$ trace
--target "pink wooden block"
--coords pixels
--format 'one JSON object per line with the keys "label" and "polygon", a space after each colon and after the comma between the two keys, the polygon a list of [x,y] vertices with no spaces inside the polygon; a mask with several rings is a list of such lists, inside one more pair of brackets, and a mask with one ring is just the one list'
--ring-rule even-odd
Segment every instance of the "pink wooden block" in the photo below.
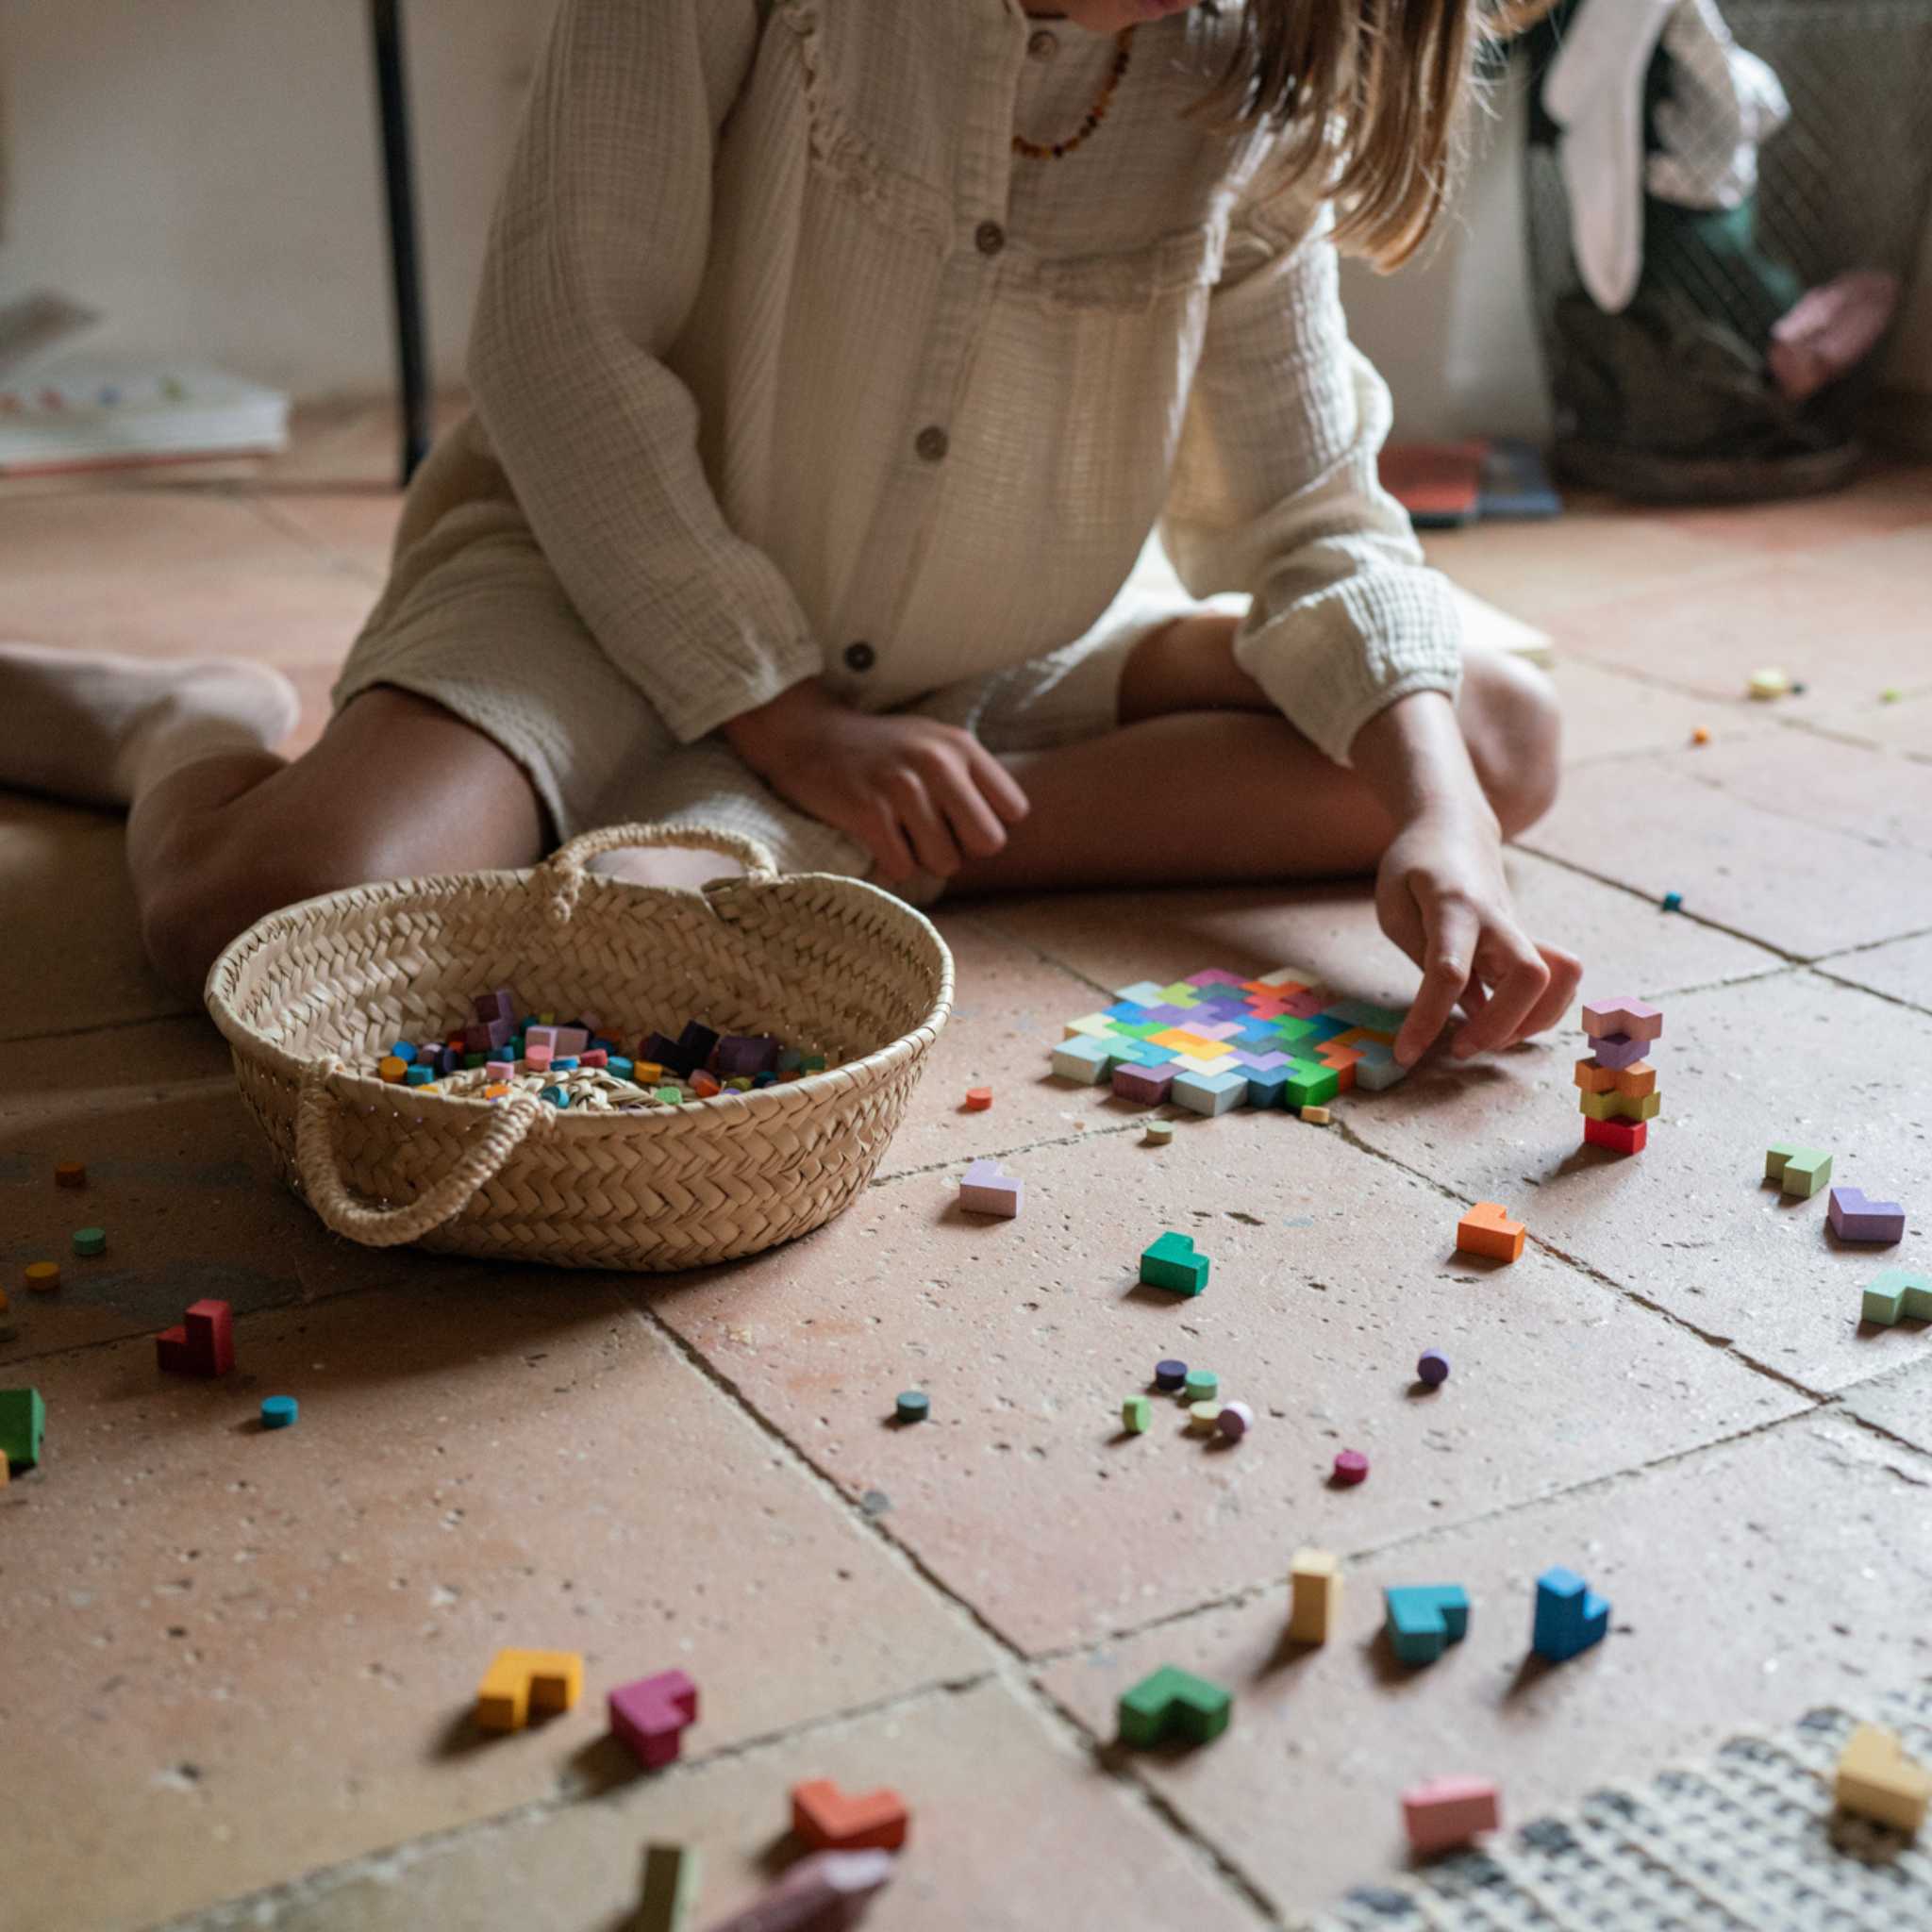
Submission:
{"label": "pink wooden block", "polygon": [[608,1068],[608,1050],[601,1049],[587,1049],[580,1057],[580,1062],[584,1067]]}
{"label": "pink wooden block", "polygon": [[231,1373],[234,1363],[230,1304],[222,1300],[205,1299],[189,1306],[181,1324],[157,1335],[158,1366],[171,1373],[213,1376]]}
{"label": "pink wooden block", "polygon": [[1500,1828],[1499,1792],[1492,1782],[1470,1776],[1451,1776],[1411,1788],[1402,1794],[1404,1820],[1413,1853],[1426,1855],[1466,1843],[1479,1833]]}
{"label": "pink wooden block", "polygon": [[1171,1065],[1153,1068],[1124,1062],[1115,1067],[1112,1078],[1112,1091],[1121,1097],[1158,1106],[1167,1100],[1176,1072]]}
{"label": "pink wooden block", "polygon": [[1009,1218],[1019,1215],[1023,1205],[1023,1184],[1019,1179],[1004,1175],[995,1160],[984,1158],[973,1162],[959,1184],[958,1201],[961,1208],[970,1211]]}
{"label": "pink wooden block", "polygon": [[526,1029],[525,1036],[526,1053],[532,1054],[541,1049],[547,1058],[559,1054],[562,1050],[556,1045],[560,1029],[553,1025],[533,1025]]}
{"label": "pink wooden block", "polygon": [[532,1072],[543,1072],[550,1068],[554,1056],[550,1046],[526,1046],[525,1069]]}
{"label": "pink wooden block", "polygon": [[1583,1030],[1591,1037],[1620,1035],[1647,1043],[1659,1038],[1663,1027],[1663,1016],[1660,1009],[1634,999],[1622,997],[1587,1004],[1582,1008]]}
{"label": "pink wooden block", "polygon": [[679,1757],[682,1730],[698,1719],[698,1690],[685,1672],[674,1669],[615,1688],[607,1696],[610,1727],[647,1768],[658,1768],[674,1761]]}
{"label": "pink wooden block", "polygon": [[591,1036],[588,1030],[580,1026],[570,1025],[555,1027],[555,1055],[561,1058],[579,1057],[588,1048]]}

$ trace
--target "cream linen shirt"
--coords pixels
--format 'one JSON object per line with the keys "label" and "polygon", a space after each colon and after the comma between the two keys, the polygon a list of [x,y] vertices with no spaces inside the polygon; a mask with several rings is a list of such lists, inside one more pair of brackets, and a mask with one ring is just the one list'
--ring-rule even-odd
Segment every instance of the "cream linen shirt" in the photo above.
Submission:
{"label": "cream linen shirt", "polygon": [[1237,656],[1291,720],[1337,761],[1374,713],[1405,693],[1457,689],[1460,628],[1450,598],[1374,472],[1390,416],[1386,388],[1347,339],[1325,210],[1310,192],[1264,192],[1272,136],[1219,137],[1177,117],[1227,61],[1235,8],[1143,25],[1108,119],[1081,149],[1057,161],[1017,158],[1010,137],[1060,140],[1077,128],[1116,57],[1112,40],[1027,17],[1014,0],[562,0],[495,222],[472,341],[473,440],[501,469],[565,591],[604,650],[687,743],[811,674],[870,710],[1047,654],[1083,636],[1116,596],[1155,523],[1190,592],[1251,592]]}

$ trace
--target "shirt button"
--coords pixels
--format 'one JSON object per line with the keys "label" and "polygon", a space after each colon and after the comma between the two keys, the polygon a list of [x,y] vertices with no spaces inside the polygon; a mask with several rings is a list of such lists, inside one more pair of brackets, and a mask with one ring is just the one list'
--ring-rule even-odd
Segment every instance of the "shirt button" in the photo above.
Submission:
{"label": "shirt button", "polygon": [[862,674],[871,670],[876,662],[876,653],[870,643],[862,641],[853,642],[846,647],[842,655],[846,667],[855,674]]}
{"label": "shirt button", "polygon": [[1006,244],[1006,236],[1003,228],[997,222],[988,221],[980,224],[975,233],[976,246],[983,255],[990,257],[998,255]]}
{"label": "shirt button", "polygon": [[1057,36],[1049,30],[1040,29],[1030,35],[1027,43],[1027,54],[1035,59],[1044,61],[1052,58],[1057,52],[1058,43]]}
{"label": "shirt button", "polygon": [[928,462],[936,463],[943,460],[949,450],[949,439],[945,430],[938,425],[930,425],[921,431],[916,441],[915,447],[920,458]]}

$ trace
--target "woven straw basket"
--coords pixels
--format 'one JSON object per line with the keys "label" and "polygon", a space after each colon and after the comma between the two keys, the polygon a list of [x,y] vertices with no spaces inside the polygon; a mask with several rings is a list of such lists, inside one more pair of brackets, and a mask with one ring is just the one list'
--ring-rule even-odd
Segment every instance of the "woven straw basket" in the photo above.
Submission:
{"label": "woven straw basket", "polygon": [[[434,1251],[572,1266],[665,1272],[750,1254],[818,1227],[848,1205],[874,1172],[952,1003],[952,960],[936,929],[899,899],[858,880],[820,874],[778,877],[763,847],[720,832],[630,824],[580,836],[535,869],[428,877],[345,890],[271,914],[232,943],[211,969],[206,1000],[231,1048],[242,1091],[267,1136],[279,1170],[334,1232],[375,1247],[412,1241]],[[608,1074],[585,1073],[565,1111],[521,1089],[494,1103],[462,1092],[462,1076],[425,1090],[382,1082],[375,1062],[395,1039],[440,1038],[482,990],[506,986],[562,1016],[586,1011],[638,1033],[699,1017],[722,1032],[770,1033],[832,1062],[829,1070],[790,1083],[675,1106],[648,1105]],[[748,873],[692,891],[641,887],[585,871],[588,859],[619,847],[669,845],[729,852]]]}

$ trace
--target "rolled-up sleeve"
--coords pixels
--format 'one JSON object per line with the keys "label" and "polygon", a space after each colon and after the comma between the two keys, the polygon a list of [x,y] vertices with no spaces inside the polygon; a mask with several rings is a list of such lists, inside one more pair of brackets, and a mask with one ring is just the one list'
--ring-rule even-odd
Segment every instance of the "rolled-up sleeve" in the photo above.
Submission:
{"label": "rolled-up sleeve", "polygon": [[1405,511],[1378,484],[1375,460],[1392,420],[1386,384],[1348,340],[1327,209],[1291,199],[1288,206],[1257,202],[1237,208],[1221,279],[1211,298],[1203,357],[1190,394],[1174,478],[1161,518],[1162,540],[1183,582],[1195,596],[1246,591],[1254,601],[1237,639],[1236,657],[1285,715],[1330,758],[1344,766],[1361,726],[1387,706],[1417,691],[1457,691],[1460,675],[1460,622],[1447,581],[1426,567]]}
{"label": "rolled-up sleeve", "polygon": [[476,413],[529,524],[569,597],[602,647],[687,743],[822,668],[822,653],[791,586],[771,558],[728,527],[699,457],[697,404],[663,358],[693,308],[710,247],[712,172],[718,131],[743,85],[758,42],[756,0],[561,0],[493,226],[472,339],[470,375]]}

